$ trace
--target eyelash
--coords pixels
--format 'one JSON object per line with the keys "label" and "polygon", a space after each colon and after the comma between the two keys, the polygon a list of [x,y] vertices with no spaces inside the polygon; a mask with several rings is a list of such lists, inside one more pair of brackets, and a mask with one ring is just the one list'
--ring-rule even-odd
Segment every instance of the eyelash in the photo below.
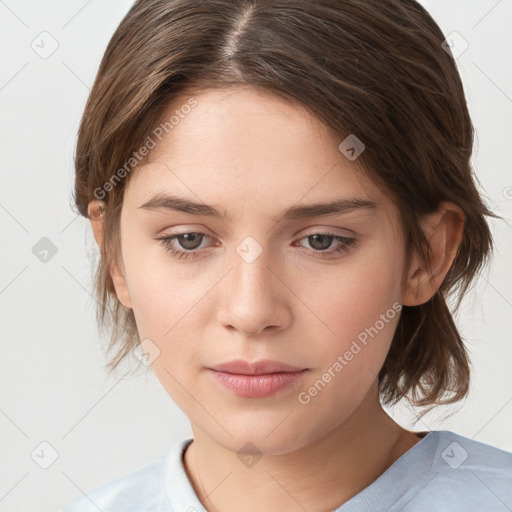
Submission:
{"label": "eyelash", "polygon": [[[172,254],[176,259],[183,259],[196,258],[200,256],[201,249],[189,250],[179,250],[174,248],[173,241],[181,236],[195,234],[203,237],[202,241],[211,237],[201,232],[186,232],[170,236],[155,238],[163,245],[164,249]],[[326,232],[314,232],[300,239],[301,240],[306,239],[315,235],[327,236],[341,243],[341,245],[336,249],[331,251],[310,249],[307,252],[315,254],[321,254],[325,253],[329,254],[336,253],[344,253],[353,247],[356,242],[356,238],[350,238]]]}

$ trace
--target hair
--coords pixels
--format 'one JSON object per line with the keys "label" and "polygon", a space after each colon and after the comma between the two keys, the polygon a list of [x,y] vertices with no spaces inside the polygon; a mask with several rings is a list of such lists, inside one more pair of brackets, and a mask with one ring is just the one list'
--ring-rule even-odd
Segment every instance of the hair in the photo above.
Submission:
{"label": "hair", "polygon": [[133,152],[144,145],[174,99],[188,91],[247,86],[258,87],[284,99],[298,102],[337,134],[340,141],[354,133],[366,146],[358,161],[373,181],[387,191],[399,210],[407,250],[415,250],[426,265],[430,248],[419,223],[423,216],[436,210],[442,201],[451,201],[461,208],[465,216],[462,240],[457,254],[440,288],[428,302],[414,307],[404,306],[388,354],[378,376],[380,397],[384,404],[394,404],[404,397],[417,406],[440,405],[460,401],[469,392],[470,370],[469,356],[446,301],[458,297],[455,309],[492,251],[492,236],[485,216],[498,217],[488,210],[480,195],[470,161],[474,135],[463,87],[452,53],[443,47],[444,34],[426,10],[413,0],[161,0],[137,0],[125,16],[107,46],[81,120],[75,154],[76,174],[74,201],[80,215],[87,217],[88,202],[102,198],[104,242],[95,275],[99,328],[110,331],[109,350],[118,350],[107,366],[111,372],[139,342],[133,311],[119,303],[109,270],[120,256],[120,218],[124,190],[132,174],[126,163],[135,168]]}

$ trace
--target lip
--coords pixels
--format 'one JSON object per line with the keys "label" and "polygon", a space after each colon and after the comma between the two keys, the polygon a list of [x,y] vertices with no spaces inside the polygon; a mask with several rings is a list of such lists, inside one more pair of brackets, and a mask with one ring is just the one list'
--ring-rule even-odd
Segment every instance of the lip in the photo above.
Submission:
{"label": "lip", "polygon": [[219,364],[207,369],[216,381],[221,384],[229,391],[238,396],[254,398],[262,398],[270,396],[299,381],[308,370],[283,363],[278,361],[268,360],[262,360],[253,362],[249,362],[241,360],[236,360]]}
{"label": "lip", "polygon": [[256,375],[277,373],[284,372],[299,372],[305,369],[303,368],[292,366],[278,361],[265,359],[252,362],[251,362],[240,359],[218,364],[209,368],[212,370],[222,372],[243,375]]}

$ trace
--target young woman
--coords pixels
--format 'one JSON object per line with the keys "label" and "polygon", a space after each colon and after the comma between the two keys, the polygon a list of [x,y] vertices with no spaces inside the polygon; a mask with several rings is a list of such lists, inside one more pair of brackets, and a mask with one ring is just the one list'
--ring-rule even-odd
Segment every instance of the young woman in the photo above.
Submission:
{"label": "young woman", "polygon": [[467,395],[470,375],[467,352],[446,302],[454,291],[462,296],[490,253],[492,242],[486,216],[492,216],[476,190],[470,164],[473,130],[460,78],[444,35],[426,11],[414,0],[138,0],[132,7],[109,42],[84,113],[77,142],[75,202],[80,213],[89,218],[102,255],[96,278],[101,326],[111,328],[111,348],[118,348],[110,364],[111,370],[133,351],[154,372],[171,397],[190,420],[195,437],[178,443],[151,465],[87,493],[64,510],[75,511],[343,511],[499,511],[512,509],[512,454],[447,431],[410,432],[393,421],[381,407],[405,399],[420,407],[456,402]]}

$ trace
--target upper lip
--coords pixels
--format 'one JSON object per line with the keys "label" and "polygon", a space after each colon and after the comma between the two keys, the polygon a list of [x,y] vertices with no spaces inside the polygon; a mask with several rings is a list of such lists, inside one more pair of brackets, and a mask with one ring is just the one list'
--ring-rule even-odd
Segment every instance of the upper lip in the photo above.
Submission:
{"label": "upper lip", "polygon": [[241,360],[234,360],[227,362],[218,364],[209,368],[213,370],[236,374],[254,375],[275,373],[282,372],[296,372],[304,370],[304,368],[295,367],[278,361],[265,359],[252,362]]}

